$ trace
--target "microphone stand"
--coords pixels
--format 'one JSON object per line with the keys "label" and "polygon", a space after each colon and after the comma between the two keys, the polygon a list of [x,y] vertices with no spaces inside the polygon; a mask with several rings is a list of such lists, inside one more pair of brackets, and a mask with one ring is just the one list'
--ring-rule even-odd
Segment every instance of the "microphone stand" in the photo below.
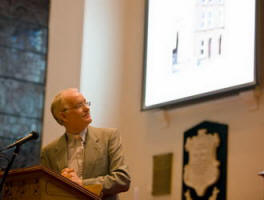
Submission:
{"label": "microphone stand", "polygon": [[13,153],[12,157],[7,166],[5,169],[1,182],[0,187],[0,198],[1,200],[3,186],[6,178],[11,167],[15,159],[15,158],[18,154],[20,150],[20,144],[19,144],[17,145],[16,146],[16,147]]}

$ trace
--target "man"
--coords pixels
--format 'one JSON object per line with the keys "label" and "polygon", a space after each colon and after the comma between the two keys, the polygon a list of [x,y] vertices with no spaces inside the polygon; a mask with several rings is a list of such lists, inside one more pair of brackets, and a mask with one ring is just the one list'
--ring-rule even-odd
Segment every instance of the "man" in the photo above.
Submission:
{"label": "man", "polygon": [[92,121],[90,114],[90,104],[78,90],[74,88],[70,88],[60,92],[54,99],[51,106],[52,115],[59,124],[65,127],[65,133],[56,140],[49,144],[42,150],[41,159],[42,165],[43,165],[55,171],[81,185],[98,184],[102,184],[103,188],[103,199],[111,200],[115,200],[119,199],[117,193],[123,192],[129,190],[130,181],[127,166],[124,162],[124,157],[120,137],[116,129],[104,128],[96,128],[89,125]]}

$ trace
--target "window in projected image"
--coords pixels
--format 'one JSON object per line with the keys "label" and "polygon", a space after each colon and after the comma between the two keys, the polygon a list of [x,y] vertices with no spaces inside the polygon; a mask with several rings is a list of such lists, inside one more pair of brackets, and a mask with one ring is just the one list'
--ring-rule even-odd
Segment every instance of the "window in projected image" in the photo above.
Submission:
{"label": "window in projected image", "polygon": [[146,30],[143,97],[142,110],[160,107],[172,104],[179,104],[185,102],[239,89],[250,87],[256,85],[255,71],[255,0],[245,0],[241,1],[233,0],[190,0],[186,1],[180,0],[148,0],[146,12]]}

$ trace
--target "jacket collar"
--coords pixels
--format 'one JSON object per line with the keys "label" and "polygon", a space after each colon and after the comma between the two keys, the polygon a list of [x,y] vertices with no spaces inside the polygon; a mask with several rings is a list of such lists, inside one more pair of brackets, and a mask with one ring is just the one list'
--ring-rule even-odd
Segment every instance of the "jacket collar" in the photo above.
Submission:
{"label": "jacket collar", "polygon": [[[92,170],[93,171],[96,164],[96,161],[100,152],[100,141],[96,134],[98,130],[90,126],[88,126],[87,132],[85,140],[85,153],[84,160],[85,174],[87,175],[92,174]],[[67,140],[67,136],[65,132],[58,140],[55,150],[55,154],[57,158],[61,159],[57,159],[58,173],[63,169],[68,167],[68,157]]]}

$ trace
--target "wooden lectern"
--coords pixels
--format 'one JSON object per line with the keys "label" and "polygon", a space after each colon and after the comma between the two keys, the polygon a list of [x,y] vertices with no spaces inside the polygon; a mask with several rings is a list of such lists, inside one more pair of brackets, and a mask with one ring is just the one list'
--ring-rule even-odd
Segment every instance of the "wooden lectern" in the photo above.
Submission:
{"label": "wooden lectern", "polygon": [[96,189],[95,185],[91,185],[91,190],[87,189],[56,173],[42,166],[33,166],[35,167],[26,168],[22,169],[12,170],[8,173],[3,190],[3,200],[101,200],[101,190]]}

